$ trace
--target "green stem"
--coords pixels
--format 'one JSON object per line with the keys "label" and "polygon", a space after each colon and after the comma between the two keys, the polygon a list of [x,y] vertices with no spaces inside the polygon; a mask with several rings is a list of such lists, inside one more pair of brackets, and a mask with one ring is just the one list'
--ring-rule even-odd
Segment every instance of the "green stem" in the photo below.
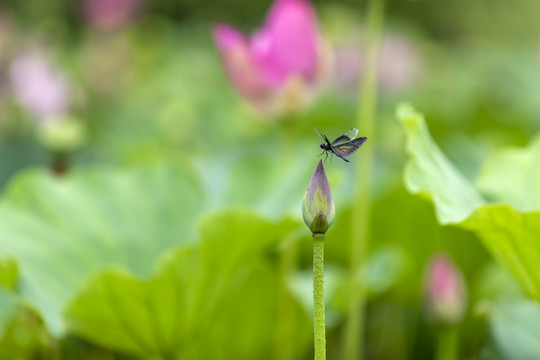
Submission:
{"label": "green stem", "polygon": [[324,291],[324,244],[325,234],[313,234],[313,281],[314,303],[314,334],[315,360],[326,360],[325,316]]}
{"label": "green stem", "polygon": [[458,334],[456,326],[445,326],[439,330],[438,335],[437,341],[436,356],[435,360],[457,360],[458,340]]}
{"label": "green stem", "polygon": [[58,176],[62,176],[66,174],[69,168],[69,166],[70,154],[65,152],[53,152],[51,156],[52,158],[51,165],[51,169],[54,174]]}
{"label": "green stem", "polygon": [[359,156],[355,162],[355,183],[357,184],[353,212],[350,269],[350,277],[349,314],[345,332],[345,339],[343,355],[343,360],[357,360],[363,352],[365,294],[364,286],[358,286],[357,279],[354,275],[365,261],[369,248],[369,235],[371,182],[374,142],[374,126],[377,98],[378,62],[384,16],[384,0],[369,0],[367,19],[369,34],[368,33],[367,63],[359,92],[358,105],[358,126],[362,135],[368,137],[368,143],[359,152]]}

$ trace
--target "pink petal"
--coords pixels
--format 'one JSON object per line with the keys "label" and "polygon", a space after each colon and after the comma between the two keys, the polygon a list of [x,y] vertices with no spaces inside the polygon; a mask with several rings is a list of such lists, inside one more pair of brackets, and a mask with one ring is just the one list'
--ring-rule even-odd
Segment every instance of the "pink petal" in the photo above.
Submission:
{"label": "pink petal", "polygon": [[230,50],[237,46],[241,46],[245,47],[247,43],[247,39],[241,32],[234,28],[226,24],[219,24],[214,27],[213,31],[213,35],[217,45],[221,52],[225,52]]}
{"label": "pink petal", "polygon": [[248,100],[255,103],[260,101],[267,96],[267,88],[261,83],[259,75],[250,55],[246,38],[242,33],[230,26],[225,24],[218,24],[213,31],[214,38],[218,47],[225,69],[230,80],[238,92]]}
{"label": "pink petal", "polygon": [[304,0],[277,0],[270,10],[263,28],[253,36],[250,49],[253,58],[260,72],[263,81],[273,87],[279,87],[291,75],[299,75],[309,81],[313,81],[317,74],[319,56],[318,52],[319,36],[316,17],[313,9],[310,3]]}

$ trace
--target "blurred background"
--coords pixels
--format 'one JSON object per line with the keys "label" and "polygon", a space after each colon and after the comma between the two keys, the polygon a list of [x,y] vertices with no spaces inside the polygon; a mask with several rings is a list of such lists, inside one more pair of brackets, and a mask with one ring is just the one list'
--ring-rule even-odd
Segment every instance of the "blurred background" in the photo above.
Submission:
{"label": "blurred background", "polygon": [[[210,2],[183,0],[1,0],[0,11],[0,359],[312,359],[311,235],[301,220],[301,202],[318,160],[321,140],[312,127],[313,123],[332,140],[357,124],[363,98],[358,86],[368,74],[366,1],[267,1],[225,0]],[[540,349],[531,334],[538,334],[540,313],[508,270],[495,261],[473,232],[440,224],[431,203],[406,191],[402,172],[407,159],[405,131],[394,115],[397,104],[407,100],[424,114],[434,141],[470,182],[474,182],[488,158],[502,148],[527,146],[540,128],[540,3],[533,0],[469,0],[425,1],[386,0],[377,75],[378,95],[373,135],[366,144],[373,157],[371,197],[368,202],[370,237],[369,258],[358,271],[349,271],[352,226],[355,185],[353,154],[350,165],[337,158],[324,162],[337,213],[326,242],[327,358],[343,360],[349,296],[356,285],[366,293],[365,326],[357,359],[441,359],[441,341],[456,349],[455,359],[540,359]],[[450,292],[440,311],[431,307],[431,280],[439,291]],[[451,341],[443,335],[452,328]]]}

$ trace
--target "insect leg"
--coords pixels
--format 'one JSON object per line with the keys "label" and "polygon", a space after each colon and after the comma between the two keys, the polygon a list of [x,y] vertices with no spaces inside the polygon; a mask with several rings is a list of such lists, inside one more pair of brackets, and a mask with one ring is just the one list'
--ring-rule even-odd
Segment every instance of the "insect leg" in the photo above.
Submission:
{"label": "insect leg", "polygon": [[349,160],[339,154],[335,154],[346,162],[349,162]]}

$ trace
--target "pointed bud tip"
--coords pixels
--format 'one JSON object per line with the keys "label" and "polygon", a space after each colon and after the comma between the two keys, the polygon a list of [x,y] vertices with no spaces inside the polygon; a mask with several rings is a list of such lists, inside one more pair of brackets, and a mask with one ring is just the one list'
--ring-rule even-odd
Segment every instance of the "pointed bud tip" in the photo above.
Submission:
{"label": "pointed bud tip", "polygon": [[315,174],[318,173],[322,173],[320,172],[324,173],[324,169],[322,160],[319,160],[319,162],[315,170]]}
{"label": "pointed bud tip", "polygon": [[[309,187],[313,187],[314,181],[321,181],[326,184],[328,183],[322,160],[319,160],[319,162],[312,176]],[[329,188],[328,190],[328,194],[331,198],[331,194],[329,194]]]}

